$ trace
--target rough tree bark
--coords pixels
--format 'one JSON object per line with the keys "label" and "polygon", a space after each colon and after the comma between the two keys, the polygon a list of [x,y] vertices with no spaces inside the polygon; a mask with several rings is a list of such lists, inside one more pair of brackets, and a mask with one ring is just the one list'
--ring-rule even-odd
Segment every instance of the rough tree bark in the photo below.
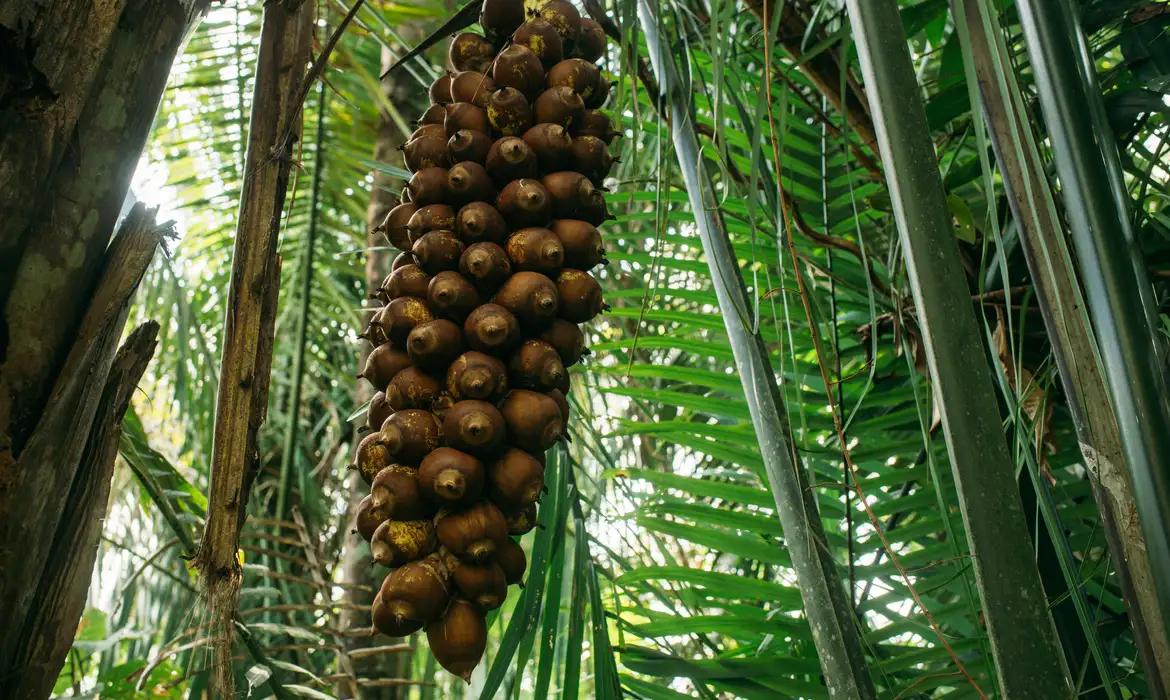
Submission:
{"label": "rough tree bark", "polygon": [[[344,607],[342,613],[342,629],[370,628],[372,624],[368,608],[381,581],[375,573],[367,543],[352,529],[358,503],[368,490],[357,471],[350,471],[346,484],[349,501],[342,527],[346,533],[341,561],[343,582],[349,584],[344,593],[345,602],[361,606],[361,610]],[[371,232],[397,203],[393,177],[375,170],[366,217],[368,247],[373,248],[388,245],[383,235]],[[402,157],[397,147],[406,137],[384,110],[380,110],[373,159],[379,163],[403,165]],[[391,677],[404,675],[409,654],[395,653],[388,662],[375,656],[363,657],[354,664],[360,677],[376,673]],[[366,259],[365,274],[367,289],[376,289],[389,271],[391,259],[387,251],[370,250]],[[390,76],[382,79],[381,88],[389,104],[402,105],[415,101],[416,87]],[[380,692],[363,688],[363,697],[397,698],[408,689],[404,687],[385,688]],[[367,402],[374,392],[367,382],[359,382],[355,394],[357,405]],[[350,637],[348,644],[350,651],[368,646],[368,639]],[[385,72],[394,59],[388,49],[383,48],[381,72]],[[370,349],[364,342],[357,367],[363,366]],[[336,689],[340,698],[352,698],[349,688],[339,685]]]}
{"label": "rough tree bark", "polygon": [[[27,479],[26,499],[19,504],[25,514],[3,524],[5,532],[20,538],[22,556],[12,556],[5,584],[11,583],[14,600],[4,599],[5,607],[20,600],[22,607],[9,610],[15,623],[5,637],[5,675],[0,681],[0,697],[42,697],[48,694],[64,660],[84,604],[100,530],[86,524],[105,515],[114,452],[95,454],[86,448],[109,439],[108,421],[115,420],[119,428],[125,409],[111,410],[108,393],[122,391],[121,387],[107,387],[107,377],[115,379],[114,353],[128,312],[130,299],[166,231],[154,225],[153,215],[140,206],[132,211],[110,247],[108,267],[92,296],[93,303],[80,324],[66,366],[49,399],[45,413],[21,455],[21,464],[65,466],[72,468],[38,469],[41,479]],[[46,514],[53,503],[63,510],[51,521],[35,519],[34,513]],[[40,503],[40,511],[26,511],[35,505],[30,499]]]}
{"label": "rough tree bark", "polygon": [[0,225],[0,302],[5,302],[20,261],[20,252],[27,237],[27,227],[43,201],[51,200],[50,181],[70,143],[70,139],[101,69],[111,37],[128,0],[103,0],[91,3],[78,0],[62,0],[41,5],[20,0],[0,0],[0,109],[3,127],[0,131],[0,208],[6,215]]}
{"label": "rough tree bark", "polygon": [[250,486],[260,465],[256,436],[266,414],[280,263],[277,246],[295,143],[300,131],[300,93],[312,43],[313,3],[287,0],[267,3],[264,8],[244,176],[232,263],[214,431],[207,520],[195,563],[202,574],[214,642],[213,679],[218,696],[231,698],[234,686],[232,652],[241,570],[237,554]]}
{"label": "rough tree bark", "polygon": [[46,629],[46,619],[71,632],[83,603],[93,559],[85,552],[100,532],[82,523],[105,512],[105,497],[99,484],[86,484],[78,479],[109,479],[108,465],[86,446],[99,444],[101,423],[114,418],[104,392],[130,298],[163,233],[141,208],[132,213],[112,247],[109,240],[178,48],[206,5],[204,0],[49,1],[34,3],[0,0],[0,212],[0,384],[0,618],[8,624],[0,642],[0,697],[20,697],[48,693],[69,645],[58,629]]}
{"label": "rough tree bark", "polygon": [[158,324],[152,321],[135,328],[115,356],[104,387],[76,477],[71,485],[68,500],[73,510],[72,517],[63,521],[52,544],[55,551],[72,553],[67,557],[57,557],[46,570],[47,585],[38,591],[31,606],[27,628],[33,633],[21,649],[27,654],[27,671],[14,680],[12,697],[40,698],[49,696],[73,641],[86,601],[108,504],[113,471],[124,419],[134,390],[157,346]]}

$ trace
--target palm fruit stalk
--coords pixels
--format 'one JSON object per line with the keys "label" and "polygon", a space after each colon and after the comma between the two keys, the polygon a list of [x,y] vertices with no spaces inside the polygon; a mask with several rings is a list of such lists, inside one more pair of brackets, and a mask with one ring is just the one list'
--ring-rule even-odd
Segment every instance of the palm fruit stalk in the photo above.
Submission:
{"label": "palm fruit stalk", "polygon": [[483,0],[480,19],[481,32],[462,32],[451,40],[448,71],[429,88],[431,103],[403,148],[411,174],[400,201],[378,229],[402,252],[371,301],[381,305],[362,337],[375,346],[359,376],[378,391],[366,418],[370,431],[358,446],[355,463],[370,488],[354,526],[370,543],[374,563],[392,567],[373,605],[372,618],[378,632],[399,637],[424,629],[434,656],[446,670],[467,680],[480,661],[486,645],[485,613],[503,604],[510,586],[522,583],[527,562],[518,538],[534,527],[544,483],[544,453],[565,438],[571,368],[588,353],[580,326],[607,308],[590,270],[607,262],[598,225],[609,217],[600,187],[614,161],[607,147],[617,134],[602,108],[611,87],[595,62],[606,55],[604,31],[566,0]]}

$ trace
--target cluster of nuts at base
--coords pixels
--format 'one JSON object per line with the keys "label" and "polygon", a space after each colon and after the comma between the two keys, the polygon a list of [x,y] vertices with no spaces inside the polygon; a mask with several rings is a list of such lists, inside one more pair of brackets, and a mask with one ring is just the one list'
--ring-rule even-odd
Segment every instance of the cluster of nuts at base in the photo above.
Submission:
{"label": "cluster of nuts at base", "polygon": [[381,303],[363,336],[374,345],[361,375],[377,389],[366,416],[371,431],[357,447],[356,466],[371,489],[358,508],[356,527],[380,564],[392,567],[372,605],[373,624],[382,634],[403,636],[425,628],[433,655],[449,671],[468,680],[486,646],[485,613],[503,604],[510,584],[519,584],[527,567],[524,552],[515,539],[536,526],[537,503],[544,489],[544,453],[564,436],[568,412],[569,368],[587,354],[580,326],[605,309],[599,284],[588,271],[606,262],[598,225],[609,218],[600,185],[613,163],[607,146],[617,134],[610,119],[599,111],[611,89],[595,63],[605,52],[606,38],[599,23],[582,16],[568,0],[548,0],[526,7],[523,0],[484,0],[480,20],[486,36],[465,31],[453,38],[448,55],[453,70],[430,87],[431,103],[403,150],[411,176],[401,200],[377,228],[402,252],[373,298]]}

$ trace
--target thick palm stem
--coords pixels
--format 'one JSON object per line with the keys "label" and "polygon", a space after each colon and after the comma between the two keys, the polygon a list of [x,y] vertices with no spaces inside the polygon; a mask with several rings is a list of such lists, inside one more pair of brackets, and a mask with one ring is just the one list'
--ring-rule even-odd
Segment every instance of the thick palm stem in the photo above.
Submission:
{"label": "thick palm stem", "polygon": [[1020,240],[1078,436],[1134,632],[1153,695],[1160,696],[1170,683],[1170,651],[1148,556],[1146,540],[1137,524],[1137,509],[1117,422],[1099,359],[1098,344],[1086,312],[1083,294],[1066,243],[1056,202],[1028,116],[1026,107],[995,13],[985,0],[952,0],[960,37],[968,44],[967,53],[977,80],[978,93],[1008,200],[1020,232]]}
{"label": "thick palm stem", "polygon": [[892,0],[849,0],[848,7],[870,103],[912,291],[924,335],[928,364],[941,417],[1000,684],[1007,698],[1067,698],[1073,693],[1035,563],[1010,455],[1004,440],[993,381],[964,275],[927,122],[896,3]]}
{"label": "thick palm stem", "polygon": [[1170,392],[1162,363],[1161,342],[1149,322],[1146,299],[1151,295],[1147,278],[1134,267],[1125,214],[1115,193],[1115,174],[1100,144],[1107,139],[1092,120],[1092,94],[1082,73],[1074,41],[1080,35],[1062,3],[1023,1],[1019,4],[1021,23],[1054,151],[1054,157],[1090,313],[1098,337],[1109,339],[1099,349],[1120,431],[1162,614],[1163,628],[1170,624],[1170,521]]}

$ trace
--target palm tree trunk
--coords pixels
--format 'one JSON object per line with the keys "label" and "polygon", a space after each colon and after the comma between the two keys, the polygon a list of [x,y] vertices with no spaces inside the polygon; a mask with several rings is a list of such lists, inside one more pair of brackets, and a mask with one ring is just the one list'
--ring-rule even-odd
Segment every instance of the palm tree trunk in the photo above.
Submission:
{"label": "palm tree trunk", "polygon": [[[115,351],[128,311],[131,298],[165,231],[154,224],[153,217],[140,206],[134,209],[112,243],[108,268],[94,293],[94,302],[81,323],[66,366],[74,369],[59,376],[42,418],[21,455],[19,465],[37,468],[41,478],[25,480],[25,497],[44,503],[42,511],[29,511],[29,501],[12,504],[22,520],[3,521],[4,532],[20,539],[6,541],[21,544],[11,550],[15,556],[6,563],[5,589],[18,599],[3,598],[5,607],[19,602],[23,608],[7,610],[11,624],[4,638],[4,673],[0,678],[0,697],[44,697],[49,694],[73,641],[73,634],[84,607],[107,501],[118,435],[131,392],[153,350],[154,327],[139,328],[125,346],[130,349],[115,358]],[[126,352],[132,355],[132,368],[124,367]],[[22,576],[32,577],[31,590]],[[149,335],[146,341],[134,338]]]}
{"label": "palm tree trunk", "polygon": [[1071,697],[1072,689],[1032,553],[1011,457],[1006,445],[983,341],[973,312],[925,114],[896,3],[891,0],[848,0],[847,4],[868,93],[912,291],[924,335],[928,363],[945,435],[1000,683],[1007,698],[1042,698]]}
{"label": "palm tree trunk", "polygon": [[1028,117],[1025,102],[1011,65],[995,12],[984,0],[951,0],[961,37],[965,40],[977,79],[983,110],[1010,206],[1020,231],[1021,244],[1048,333],[1106,535],[1152,695],[1160,698],[1170,686],[1170,648],[1148,557],[1145,537],[1138,526],[1137,508],[1117,421],[1099,362],[1098,344],[1085,309],[1085,302],[1067,247],[1055,200]]}
{"label": "palm tree trunk", "polygon": [[72,630],[84,600],[93,560],[86,550],[99,532],[81,522],[106,509],[101,485],[85,488],[78,478],[108,480],[113,454],[86,449],[107,439],[111,406],[102,402],[129,301],[164,232],[143,209],[134,210],[112,246],[110,240],[178,47],[207,4],[201,0],[134,0],[97,3],[60,0],[38,3],[0,1],[0,36],[6,47],[0,73],[0,265],[0,544],[0,617],[8,625],[0,641],[0,697],[48,694],[69,645],[59,626]]}
{"label": "palm tree trunk", "polygon": [[58,529],[52,544],[55,551],[69,554],[55,557],[46,565],[43,587],[38,590],[30,609],[26,626],[29,633],[22,650],[28,661],[25,673],[14,679],[7,697],[37,698],[50,696],[73,642],[86,602],[107,510],[113,472],[125,415],[132,395],[156,348],[159,325],[151,321],[136,328],[114,356],[79,466],[68,495],[71,512]]}
{"label": "palm tree trunk", "polygon": [[268,2],[264,9],[244,176],[232,263],[213,440],[207,520],[195,562],[203,576],[214,643],[214,674],[216,693],[231,698],[233,691],[232,639],[241,575],[237,552],[251,484],[260,465],[256,436],[266,415],[280,264],[277,245],[295,142],[300,133],[302,82],[312,43],[313,3]]}
{"label": "palm tree trunk", "polygon": [[795,573],[830,698],[876,698],[861,642],[859,624],[829,548],[807,475],[794,446],[783,399],[776,384],[776,377],[761,337],[750,327],[751,306],[731,243],[720,216],[710,178],[705,169],[690,117],[690,106],[677,83],[673,63],[663,55],[658,35],[659,22],[647,0],[638,2],[638,14],[662,95],[654,95],[669,109],[672,138],[711,273],[712,280],[743,386],[788,550]]}
{"label": "palm tree trunk", "polygon": [[102,60],[112,43],[114,33],[128,0],[93,2],[85,0],[61,0],[37,4],[16,0],[0,0],[0,36],[5,43],[6,58],[0,66],[0,93],[4,128],[0,133],[0,211],[6,212],[0,224],[0,305],[5,306],[19,267],[22,250],[30,235],[29,226],[45,203],[51,201],[53,176],[68,151],[71,138],[97,82],[106,78]]}

